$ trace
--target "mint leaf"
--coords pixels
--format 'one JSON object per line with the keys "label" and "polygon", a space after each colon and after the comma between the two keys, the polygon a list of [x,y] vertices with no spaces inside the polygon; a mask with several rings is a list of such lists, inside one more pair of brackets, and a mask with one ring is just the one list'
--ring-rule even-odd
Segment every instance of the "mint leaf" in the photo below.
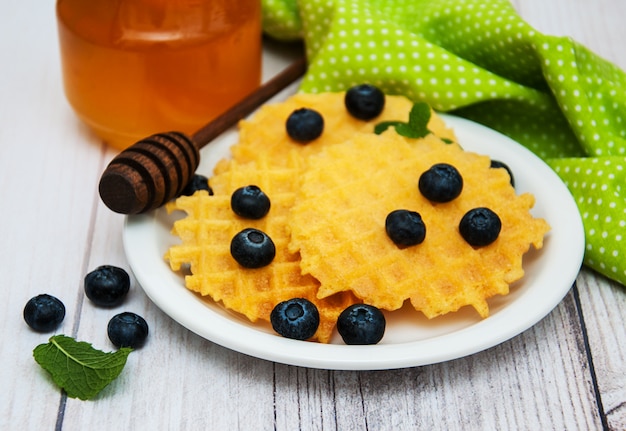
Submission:
{"label": "mint leaf", "polygon": [[55,335],[50,338],[48,343],[37,346],[33,352],[34,359],[43,368],[50,373],[54,382],[67,393],[68,397],[88,400],[94,397],[120,374],[126,364],[127,358],[132,350],[131,348],[121,348],[117,351],[106,353],[93,348],[91,344],[84,342],[79,342],[72,338],[64,335]]}
{"label": "mint leaf", "polygon": [[428,129],[425,134],[421,129],[417,129],[413,127],[410,123],[400,123],[395,128],[397,133],[402,136],[415,139],[422,138],[428,134]]}
{"label": "mint leaf", "polygon": [[395,127],[396,132],[401,135],[406,137],[415,139],[424,137],[431,133],[427,126],[432,114],[430,107],[427,103],[422,102],[414,104],[409,113],[409,117],[408,122],[394,121],[389,121],[378,123],[374,129],[374,133],[381,134],[390,127]]}
{"label": "mint leaf", "polygon": [[399,121],[388,121],[384,122],[381,122],[375,125],[374,132],[376,134],[380,134],[387,130],[390,127],[396,127],[401,124],[406,124]]}
{"label": "mint leaf", "polygon": [[409,114],[409,124],[410,128],[414,131],[418,138],[424,137],[430,133],[427,127],[429,121],[431,117],[431,110],[428,104],[424,103],[417,103],[413,105],[413,106]]}

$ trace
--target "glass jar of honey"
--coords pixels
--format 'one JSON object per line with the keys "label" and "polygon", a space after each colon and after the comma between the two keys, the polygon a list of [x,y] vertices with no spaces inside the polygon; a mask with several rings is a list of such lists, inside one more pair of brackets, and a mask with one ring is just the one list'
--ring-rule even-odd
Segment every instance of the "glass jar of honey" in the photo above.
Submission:
{"label": "glass jar of honey", "polygon": [[255,0],[57,0],[56,6],[63,78],[66,97],[77,115],[108,143],[122,149],[151,134],[173,130],[191,134],[258,87],[261,79],[261,1]]}

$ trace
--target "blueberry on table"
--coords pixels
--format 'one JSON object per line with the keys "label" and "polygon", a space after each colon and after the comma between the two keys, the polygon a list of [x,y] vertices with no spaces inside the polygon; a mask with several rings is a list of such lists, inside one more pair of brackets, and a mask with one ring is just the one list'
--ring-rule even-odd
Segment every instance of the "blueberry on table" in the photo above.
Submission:
{"label": "blueberry on table", "polygon": [[109,322],[107,328],[107,333],[110,340],[113,344],[119,348],[124,347],[129,347],[135,349],[143,346],[147,338],[149,330],[147,323],[141,316],[131,312],[123,312],[112,317]]}
{"label": "blueberry on table", "polygon": [[515,186],[515,182],[514,179],[513,174],[509,166],[503,162],[496,160],[491,160],[490,167],[493,168],[502,168],[506,170],[509,175],[510,178],[510,182],[513,187]]}
{"label": "blueberry on table", "polygon": [[57,298],[48,294],[40,294],[30,299],[26,304],[23,311],[23,317],[27,324],[34,330],[38,332],[48,332],[52,331],[58,327],[64,319],[66,310],[64,304]]}
{"label": "blueberry on table", "polygon": [[367,345],[376,344],[383,338],[386,325],[386,321],[384,315],[380,309],[371,305],[365,304],[353,304],[344,310],[340,315],[337,322],[337,329],[344,342],[349,345]]}
{"label": "blueberry on table", "polygon": [[316,139],[322,134],[324,127],[324,120],[321,114],[315,110],[308,108],[300,108],[293,111],[288,118],[286,122],[286,130],[288,135],[294,140],[301,143],[307,143]]}
{"label": "blueberry on table", "polygon": [[418,187],[423,196],[433,202],[443,203],[451,201],[460,195],[463,187],[463,178],[455,167],[446,163],[439,163],[434,165],[422,174],[419,179]]}
{"label": "blueberry on table", "polygon": [[362,120],[370,120],[375,118],[382,113],[385,103],[385,94],[378,88],[369,84],[363,84],[352,87],[346,91],[344,101],[346,108],[351,115],[356,118]]}
{"label": "blueberry on table", "polygon": [[185,196],[189,196],[193,195],[196,191],[201,190],[205,190],[210,194],[208,195],[213,195],[213,191],[209,185],[209,181],[207,177],[199,174],[194,174],[190,180],[183,189],[180,194]]}
{"label": "blueberry on table", "polygon": [[319,313],[317,307],[311,302],[304,298],[294,298],[282,302],[276,305],[273,309],[270,315],[270,321],[274,330],[283,337],[300,340],[305,340],[310,338],[314,335],[318,328],[320,321]]}
{"label": "blueberry on table", "polygon": [[499,216],[489,208],[480,207],[469,210],[462,218],[459,225],[459,232],[467,243],[475,247],[480,247],[488,245],[495,241],[498,237],[502,226]]}
{"label": "blueberry on table", "polygon": [[271,238],[264,232],[260,230],[252,228],[246,228],[233,237],[230,247],[230,251],[233,258],[242,266],[246,268],[261,268],[271,263],[275,256],[276,252],[275,246]]}
{"label": "blueberry on table", "polygon": [[392,211],[386,218],[385,225],[387,235],[396,245],[405,247],[419,244],[424,241],[426,233],[426,228],[420,214],[414,211],[401,209]]}
{"label": "blueberry on table", "polygon": [[89,300],[98,306],[105,307],[113,307],[121,304],[125,298],[130,288],[130,278],[127,272],[121,268],[109,265],[101,265],[86,275],[84,281],[84,291]]}
{"label": "blueberry on table", "polygon": [[262,219],[269,211],[271,204],[269,197],[256,185],[249,185],[237,189],[231,196],[231,208],[236,214],[242,217],[252,219]]}

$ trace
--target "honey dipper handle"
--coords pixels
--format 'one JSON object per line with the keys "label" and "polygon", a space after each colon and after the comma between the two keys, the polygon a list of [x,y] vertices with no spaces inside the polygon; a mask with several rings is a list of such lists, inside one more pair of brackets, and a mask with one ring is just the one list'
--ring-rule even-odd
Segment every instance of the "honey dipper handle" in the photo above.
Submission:
{"label": "honey dipper handle", "polygon": [[281,72],[231,108],[223,114],[216,118],[196,132],[193,136],[194,143],[195,141],[200,149],[242,119],[279,92],[302,76],[306,70],[306,59],[303,57],[297,60]]}
{"label": "honey dipper handle", "polygon": [[199,164],[200,155],[199,150],[280,91],[303,75],[306,70],[306,58],[300,58],[280,73],[242,100],[189,137],[179,132],[159,133],[143,139],[124,150],[111,161],[100,178],[99,191],[102,200],[112,211],[123,214],[138,214],[157,208],[178,195],[192,177]]}

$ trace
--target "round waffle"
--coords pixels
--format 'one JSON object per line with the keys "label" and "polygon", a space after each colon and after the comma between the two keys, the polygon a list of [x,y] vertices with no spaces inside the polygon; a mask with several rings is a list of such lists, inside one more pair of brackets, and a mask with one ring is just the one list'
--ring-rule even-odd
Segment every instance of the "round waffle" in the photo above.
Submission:
{"label": "round waffle", "polygon": [[[251,119],[240,121],[240,140],[231,148],[233,159],[243,163],[254,160],[261,154],[267,155],[274,165],[282,166],[286,165],[290,150],[298,151],[302,156],[307,157],[320,151],[327,146],[341,143],[349,139],[356,133],[373,133],[376,124],[387,121],[406,121],[413,102],[404,97],[386,95],[383,112],[375,119],[368,121],[358,120],[347,112],[344,102],[344,93],[300,94],[293,96],[281,103],[263,105]],[[285,130],[285,122],[293,111],[301,108],[311,108],[319,112],[324,119],[324,130],[321,136],[314,141],[304,145],[289,138]],[[438,115],[432,115],[427,127],[434,134],[445,139],[456,140],[454,133]]]}
{"label": "round waffle", "polygon": [[[184,278],[187,288],[222,304],[227,308],[242,314],[253,322],[260,319],[269,322],[270,314],[275,305],[282,301],[297,297],[307,298],[317,305],[320,313],[320,325],[314,339],[321,342],[328,342],[332,334],[337,318],[341,311],[358,300],[349,292],[318,298],[319,282],[311,276],[301,273],[299,253],[288,251],[289,238],[286,221],[288,212],[295,202],[294,178],[299,170],[300,159],[295,153],[286,167],[278,168],[270,165],[268,157],[258,157],[256,161],[243,164],[234,161],[229,164],[229,170],[211,178],[212,196],[205,191],[196,192],[193,196],[182,196],[169,206],[170,211],[177,209],[186,212],[186,217],[174,223],[173,233],[182,239],[182,243],[169,248],[166,257],[173,270],[180,270],[183,265],[189,265],[190,273]],[[268,234],[275,244],[277,253],[271,264],[262,268],[252,269],[242,268],[230,255],[230,241],[237,233],[248,227],[256,228]],[[230,206],[231,195],[238,188],[252,184],[259,186],[271,199],[270,214],[259,220],[246,219],[235,215]]]}
{"label": "round waffle", "polygon": [[[516,195],[505,169],[491,169],[488,157],[464,151],[457,145],[445,143],[431,135],[419,140],[406,140],[391,130],[382,135],[360,134],[340,145],[330,147],[310,158],[288,220],[291,235],[290,250],[301,254],[301,268],[320,282],[319,296],[324,297],[344,291],[351,291],[364,302],[387,310],[399,309],[406,300],[430,318],[457,310],[466,305],[472,305],[483,318],[488,315],[487,298],[508,293],[510,284],[523,276],[522,257],[532,243],[537,249],[542,246],[544,235],[549,228],[544,220],[534,218],[529,211],[535,202],[531,194]],[[448,203],[433,203],[420,194],[417,186],[420,175],[436,163],[447,163],[456,167],[463,177],[464,185],[460,196]],[[484,247],[472,247],[462,238],[458,228],[460,220],[468,210],[486,206],[499,214],[503,227],[496,242]],[[419,212],[426,226],[426,237],[422,244],[409,247],[399,247],[386,235],[385,222],[386,215],[397,208]]]}

